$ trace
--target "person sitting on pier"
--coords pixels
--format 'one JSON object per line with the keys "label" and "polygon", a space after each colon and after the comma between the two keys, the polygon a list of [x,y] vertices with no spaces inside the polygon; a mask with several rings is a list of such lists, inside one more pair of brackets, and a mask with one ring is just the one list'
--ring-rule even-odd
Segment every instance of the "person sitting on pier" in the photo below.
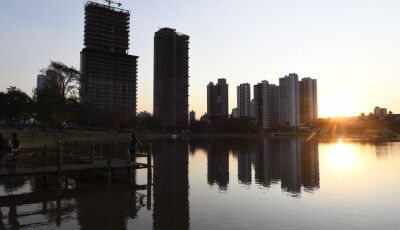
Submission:
{"label": "person sitting on pier", "polygon": [[17,156],[21,147],[20,144],[18,137],[19,136],[15,133],[12,134],[11,143],[11,148],[12,146],[11,153],[10,162],[13,163],[15,163],[17,160]]}
{"label": "person sitting on pier", "polygon": [[136,149],[138,144],[143,148],[143,144],[141,142],[138,138],[135,132],[132,132],[130,144],[129,148],[130,158],[130,162],[134,162],[135,160]]}

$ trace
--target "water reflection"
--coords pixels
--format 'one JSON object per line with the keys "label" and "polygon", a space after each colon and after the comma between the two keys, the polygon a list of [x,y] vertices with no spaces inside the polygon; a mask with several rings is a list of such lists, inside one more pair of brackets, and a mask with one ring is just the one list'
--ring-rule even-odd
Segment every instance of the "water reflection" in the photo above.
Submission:
{"label": "water reflection", "polygon": [[[248,191],[256,194],[262,210],[267,210],[260,203],[271,198],[273,194],[275,198],[299,201],[302,192],[312,192],[320,189],[320,164],[325,170],[324,177],[331,176],[334,180],[340,169],[353,166],[356,161],[362,161],[359,156],[364,151],[369,151],[374,159],[394,153],[390,144],[350,144],[342,142],[321,145],[316,139],[307,140],[300,138],[272,138],[256,139],[223,139],[182,141],[176,140],[164,140],[153,143],[153,183],[152,190],[145,190],[126,182],[115,182],[109,186],[102,182],[102,173],[96,174],[96,178],[93,182],[92,171],[78,175],[69,175],[68,180],[64,180],[61,188],[57,187],[56,177],[22,177],[0,180],[0,229],[39,228],[53,228],[58,225],[61,229],[77,228],[84,229],[124,229],[137,228],[137,225],[155,230],[168,229],[205,229],[195,224],[208,222],[208,218],[198,222],[198,213],[214,213],[213,209],[199,210],[199,203],[218,203],[213,194],[217,194],[223,204],[221,208],[230,207],[229,211],[223,213],[221,219],[229,217],[238,207],[233,205],[234,201],[241,197],[240,203],[244,211],[253,210],[254,204],[245,199]],[[324,187],[332,190],[336,188],[334,183],[325,182]],[[210,186],[216,187],[225,193],[216,193]],[[114,177],[123,177],[126,172],[115,173]],[[190,195],[198,193],[197,188],[201,194],[201,198]],[[318,191],[311,196],[320,196],[323,191]],[[256,191],[271,191],[271,194],[259,193]],[[230,200],[226,198],[232,195],[240,194]],[[299,199],[287,199],[287,194]],[[248,224],[250,229],[259,227]],[[195,186],[189,187],[189,180]],[[332,170],[332,174],[327,174],[327,170]],[[138,179],[145,176],[137,174]],[[280,203],[274,206],[279,209]]]}
{"label": "water reflection", "polygon": [[162,141],[154,146],[153,150],[154,166],[154,190],[153,229],[189,229],[189,201],[188,197],[189,193],[188,168],[188,159],[189,147],[187,143],[174,141]]}
{"label": "water reflection", "polygon": [[259,145],[255,166],[255,177],[257,182],[265,187],[269,187],[273,184],[281,181],[281,188],[286,191],[295,196],[297,196],[301,191],[302,185],[308,192],[319,188],[319,164],[318,143],[314,140],[307,140],[294,138],[292,139],[280,139],[264,139]]}
{"label": "water reflection", "polygon": [[226,190],[229,182],[229,144],[222,142],[208,142],[207,145],[207,180],[209,185],[218,185],[219,189]]}

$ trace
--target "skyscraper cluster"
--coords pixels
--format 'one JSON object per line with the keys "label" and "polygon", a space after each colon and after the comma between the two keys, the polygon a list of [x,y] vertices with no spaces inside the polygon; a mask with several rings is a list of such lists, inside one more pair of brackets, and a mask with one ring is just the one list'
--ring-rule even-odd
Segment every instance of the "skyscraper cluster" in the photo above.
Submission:
{"label": "skyscraper cluster", "polygon": [[[138,57],[128,54],[129,44],[130,12],[121,8],[112,6],[112,2],[106,5],[88,1],[85,5],[85,20],[84,47],[81,52],[81,79],[80,98],[83,105],[95,109],[96,119],[92,125],[132,127],[135,123],[137,95],[137,61]],[[291,74],[279,79],[279,86],[272,84],[265,80],[253,86],[255,97],[251,97],[251,85],[247,83],[240,84],[237,88],[237,108],[233,109],[232,117],[252,118],[259,122],[264,129],[274,129],[280,127],[295,127],[314,123],[318,117],[317,94],[317,83],[315,79],[303,78],[300,82],[297,74]],[[179,132],[188,128],[189,118],[189,36],[170,28],[161,28],[154,34],[154,76],[153,109],[154,116],[160,127],[169,132]],[[207,112],[208,118],[223,119],[229,117],[228,106],[228,85],[226,79],[218,79],[217,83],[210,82],[207,86]],[[38,88],[44,88],[46,76],[38,76]],[[190,117],[192,123],[196,118],[193,110]]]}
{"label": "skyscraper cluster", "polygon": [[[128,55],[129,43],[130,12],[121,8],[112,6],[116,3],[110,2],[106,5],[88,1],[85,6],[85,20],[84,47],[81,53],[81,81],[80,96],[82,104],[95,110],[96,118],[92,125],[109,126],[132,127],[135,123],[137,95],[137,62],[138,56]],[[175,29],[167,28],[161,28],[155,33],[154,40],[154,93],[153,104],[154,116],[161,127],[168,131],[178,131],[188,128],[188,115],[189,59],[189,36],[179,33]],[[40,77],[37,84],[41,86],[43,77]]]}
{"label": "skyscraper cluster", "polygon": [[[275,129],[279,127],[295,127],[312,125],[318,118],[317,91],[317,80],[309,78],[304,78],[299,81],[298,75],[294,73],[279,79],[279,85],[271,84],[265,80],[253,86],[253,98],[251,98],[251,87],[249,83],[244,83],[237,86],[237,108],[232,109],[232,117],[241,118],[253,118],[261,125],[263,129]],[[220,102],[220,99],[215,97],[214,89],[217,87],[211,82],[207,87],[207,95],[208,115],[215,114],[212,105]],[[224,101],[228,100],[228,94],[226,89]],[[223,82],[227,86],[225,78]]]}

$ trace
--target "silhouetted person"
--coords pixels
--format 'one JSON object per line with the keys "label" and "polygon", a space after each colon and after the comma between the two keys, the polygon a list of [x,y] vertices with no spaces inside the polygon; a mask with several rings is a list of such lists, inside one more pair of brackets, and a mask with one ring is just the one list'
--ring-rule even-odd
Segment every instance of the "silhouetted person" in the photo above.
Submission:
{"label": "silhouetted person", "polygon": [[130,158],[130,162],[133,162],[135,159],[136,150],[138,145],[140,145],[142,149],[143,147],[143,145],[142,144],[135,133],[133,132],[132,131],[131,138],[129,149]]}
{"label": "silhouetted person", "polygon": [[2,134],[0,132],[0,175],[2,171],[3,159],[5,154],[6,146],[6,142]]}
{"label": "silhouetted person", "polygon": [[18,135],[15,133],[12,134],[11,143],[11,148],[12,146],[11,153],[11,160],[12,162],[16,162],[18,153],[19,153],[20,147],[20,142],[18,138]]}

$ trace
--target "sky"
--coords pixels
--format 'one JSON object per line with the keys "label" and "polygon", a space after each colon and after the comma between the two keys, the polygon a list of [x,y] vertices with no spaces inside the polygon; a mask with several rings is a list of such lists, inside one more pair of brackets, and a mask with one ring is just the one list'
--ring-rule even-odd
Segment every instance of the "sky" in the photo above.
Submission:
{"label": "sky", "polygon": [[[216,82],[218,78],[226,78],[229,85],[229,109],[236,107],[236,86],[242,83],[249,83],[253,85],[264,80],[277,85],[280,78],[290,73],[297,73],[300,78],[310,77],[318,80],[318,100],[320,117],[357,115],[362,112],[369,113],[376,106],[386,107],[395,113],[400,113],[400,13],[400,0],[219,0],[145,0],[120,0],[123,8],[130,10],[131,14],[130,47],[129,54],[138,55],[138,111],[152,111],[153,73],[153,33],[162,27],[171,27],[190,36],[190,80],[189,96],[190,110],[195,110],[198,117],[207,111],[206,85],[211,81]],[[84,9],[85,0],[3,0],[0,9],[0,92],[12,85],[30,93],[36,85],[36,76],[41,68],[46,67],[51,60],[60,61],[80,69],[80,52],[83,47]]]}

